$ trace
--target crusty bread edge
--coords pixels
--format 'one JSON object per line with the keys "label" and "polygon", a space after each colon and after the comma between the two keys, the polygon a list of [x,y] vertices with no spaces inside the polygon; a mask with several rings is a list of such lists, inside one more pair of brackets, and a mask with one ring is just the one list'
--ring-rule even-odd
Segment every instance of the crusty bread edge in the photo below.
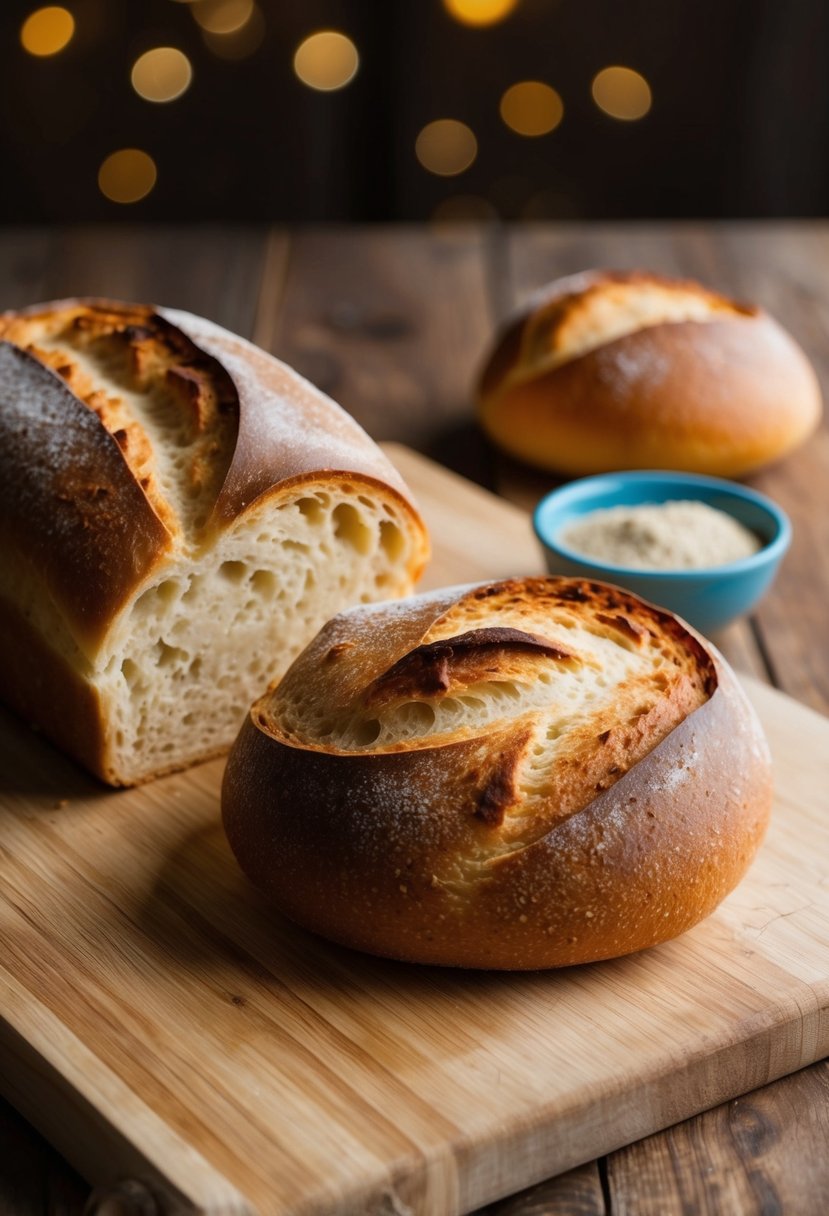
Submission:
{"label": "crusty bread edge", "polygon": [[[280,360],[210,321],[180,311],[158,307],[129,305],[157,313],[165,323],[177,328],[205,354],[221,363],[222,346],[245,368],[245,385],[237,385],[240,400],[237,445],[214,511],[213,533],[232,530],[236,523],[264,500],[319,478],[350,480],[388,495],[409,522],[412,547],[408,573],[413,584],[420,577],[431,553],[426,526],[400,474],[366,432],[337,404]],[[109,585],[103,585],[93,598],[86,583],[73,587],[69,572],[64,576],[61,594],[52,593],[71,622],[83,618],[85,645],[92,654],[102,643],[120,613],[154,576],[174,550],[167,529],[162,525],[119,448],[102,423],[97,423],[108,464],[100,473],[105,485],[107,471],[135,491],[134,537],[120,546],[127,556]],[[330,415],[352,441],[345,447],[332,432],[329,443],[317,432],[314,439],[321,458],[312,466],[304,456],[304,444],[288,447],[273,436],[261,441],[260,420],[268,411],[268,400],[284,391],[294,391]],[[7,316],[32,316],[83,306],[120,310],[124,302],[94,297],[70,297],[8,312]],[[16,347],[21,356],[31,360],[92,419],[94,415],[53,370]],[[51,556],[55,569],[70,571],[78,554],[53,552]],[[140,542],[145,559],[139,564],[134,558]],[[255,476],[248,478],[246,468],[255,468]],[[347,455],[357,458],[348,464]],[[122,522],[120,532],[129,530]]]}
{"label": "crusty bread edge", "polygon": [[[492,876],[463,899],[430,880],[430,850],[426,840],[432,819],[441,850],[453,847],[453,816],[464,812],[452,792],[452,772],[468,771],[472,741],[444,745],[436,761],[435,751],[347,757],[286,747],[249,716],[232,751],[223,783],[223,816],[226,834],[243,870],[292,920],[344,945],[408,961],[475,968],[536,969],[594,961],[647,948],[684,932],[711,912],[744,875],[763,837],[771,810],[772,786],[767,746],[756,716],[726,663],[712,649],[720,684],[711,697],[615,784],[530,846],[495,863]],[[423,820],[406,838],[388,801],[398,768],[409,788],[423,789]],[[386,857],[360,846],[348,820],[349,807],[357,814],[378,816],[377,829],[397,842]],[[320,792],[338,790],[338,815],[319,810]],[[475,761],[501,746],[493,737]],[[426,768],[441,765],[439,781]],[[679,768],[696,753],[690,769]],[[481,784],[489,772],[481,763]]]}
{"label": "crusty bread edge", "polygon": [[[101,779],[113,785],[135,783],[113,768],[111,739],[99,693],[35,629],[11,601],[0,595],[0,652],[4,657],[0,694],[8,705]],[[226,502],[220,529],[230,532],[246,515],[264,505],[320,486],[336,491],[347,481],[380,495],[409,521],[411,546],[406,575],[411,591],[430,556],[428,533],[406,485],[393,465],[356,422],[347,421],[364,453],[359,468],[338,468],[344,455],[333,434],[329,443],[331,459],[318,468],[292,468],[283,451],[255,452],[260,469],[265,468],[263,489],[248,501]],[[65,580],[68,590],[63,597],[50,593],[73,623],[83,610],[83,641],[94,654],[135,598],[162,575],[171,558],[170,536],[158,518],[114,440],[99,419],[95,421],[109,465],[137,495],[138,511],[130,544],[128,527],[116,529],[125,561],[108,593],[91,595],[88,582]],[[347,419],[343,409],[279,360],[219,326],[191,315],[147,305],[147,309],[183,331],[198,347],[204,332],[220,337],[243,359],[249,356],[255,368],[273,368],[274,375]],[[82,306],[119,310],[123,303],[103,298],[74,297],[34,305],[2,315],[31,316]],[[96,417],[54,370],[10,342],[22,360],[34,362],[45,377],[76,403],[85,420]],[[222,753],[227,748],[213,748],[144,776],[145,781]],[[69,551],[54,554],[55,567],[73,569],[73,553]],[[247,410],[264,409],[255,392],[247,395]],[[136,562],[139,535],[143,542],[147,560]]]}
{"label": "crusty bread edge", "polygon": [[[484,430],[497,445],[523,462],[574,476],[625,468],[663,467],[739,478],[790,453],[814,431],[822,414],[822,398],[816,374],[800,346],[771,316],[759,309],[702,320],[648,325],[551,367],[521,367],[522,332],[532,316],[527,312],[511,320],[499,335],[478,377],[476,392],[478,414]],[[750,336],[750,356],[723,365],[717,358],[722,341],[744,340]],[[667,372],[665,385],[649,384],[638,370],[655,358]]]}

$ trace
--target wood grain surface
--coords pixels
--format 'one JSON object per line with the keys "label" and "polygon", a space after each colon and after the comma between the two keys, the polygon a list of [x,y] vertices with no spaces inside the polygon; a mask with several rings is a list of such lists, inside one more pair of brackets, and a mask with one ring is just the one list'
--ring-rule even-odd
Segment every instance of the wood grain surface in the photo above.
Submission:
{"label": "wood grain surface", "polygon": [[[327,945],[276,916],[238,873],[217,821],[221,760],[130,791],[105,791],[12,719],[4,722],[0,751],[5,859],[0,924],[8,948],[0,969],[6,1027],[0,1035],[0,1074],[5,1092],[104,1193],[125,1177],[149,1188],[164,1210],[352,1216],[398,1209],[420,1216],[456,1216],[802,1067],[829,1052],[829,896],[820,862],[829,844],[820,798],[829,781],[829,721],[760,684],[750,689],[772,744],[778,788],[772,830],[747,879],[705,924],[659,949],[593,966],[533,975],[468,974],[387,963]],[[402,447],[388,448],[418,498],[436,543],[426,587],[533,571],[542,563],[525,514]]]}
{"label": "wood grain surface", "polygon": [[[488,450],[473,423],[467,387],[491,337],[492,326],[530,289],[551,276],[590,266],[641,266],[700,277],[714,286],[765,304],[797,336],[828,385],[829,224],[804,224],[536,225],[518,229],[482,228],[271,231],[222,227],[17,229],[0,234],[0,306],[11,307],[61,295],[86,292],[162,302],[199,311],[261,342],[314,376],[378,437],[405,440],[526,507],[553,481],[505,460]],[[701,1116],[674,1133],[664,1133],[623,1151],[509,1201],[510,1216],[579,1212],[714,1212],[738,1175],[771,1179],[771,1188],[741,1192],[745,1212],[823,1214],[829,1186],[829,1110],[825,1066],[817,1065],[761,1091],[763,1116],[774,1130],[759,1144],[731,1135],[730,1105]],[[730,630],[724,648],[736,666],[778,685],[815,708],[829,713],[829,457],[826,424],[808,448],[753,481],[787,507],[795,526],[795,543],[780,578],[755,618]],[[11,1108],[0,1105],[0,1214],[80,1213],[87,1186]],[[676,1150],[677,1134],[693,1134],[694,1154]],[[636,1168],[616,1168],[633,1159]]]}

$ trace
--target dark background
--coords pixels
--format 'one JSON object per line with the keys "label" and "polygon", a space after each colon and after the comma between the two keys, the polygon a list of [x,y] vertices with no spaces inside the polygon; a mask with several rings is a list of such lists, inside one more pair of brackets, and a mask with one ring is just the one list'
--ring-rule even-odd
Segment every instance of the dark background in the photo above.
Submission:
{"label": "dark background", "polygon": [[[829,212],[829,5],[823,0],[521,0],[509,18],[486,28],[469,28],[452,19],[441,0],[258,0],[265,28],[259,48],[242,60],[223,59],[210,49],[187,4],[170,0],[63,0],[76,19],[76,35],[63,52],[36,60],[20,46],[20,24],[39,3],[4,0],[0,9],[0,219],[13,222],[114,220],[424,220],[445,213],[445,200],[461,198],[455,213],[516,219],[648,217],[815,216]],[[318,93],[301,84],[292,70],[293,53],[304,37],[321,27],[340,30],[355,41],[361,68],[352,83],[335,93]],[[528,139],[511,132],[499,118],[498,104],[505,87],[530,78],[553,84],[565,102],[564,120],[550,135]],[[446,116],[461,119],[475,131],[479,148],[475,163],[458,177],[440,178],[422,168],[413,152],[417,133],[428,121]],[[158,105],[142,100],[130,86],[130,67],[140,53],[158,44],[180,47],[194,64],[193,84],[180,100]],[[97,188],[98,167],[110,152],[125,145],[146,149],[158,164],[158,183],[147,197],[129,206],[108,201]],[[590,97],[590,81],[608,64],[626,64],[644,75],[653,90],[652,110],[637,122],[621,122],[601,112]]]}

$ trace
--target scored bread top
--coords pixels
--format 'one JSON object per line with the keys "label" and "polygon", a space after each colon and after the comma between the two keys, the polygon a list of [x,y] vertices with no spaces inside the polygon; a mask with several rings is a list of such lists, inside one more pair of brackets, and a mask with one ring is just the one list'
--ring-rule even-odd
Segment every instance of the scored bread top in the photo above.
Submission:
{"label": "scored bread top", "polygon": [[476,818],[501,831],[500,843],[488,837],[487,850],[522,846],[614,784],[711,696],[718,683],[715,662],[697,639],[674,618],[619,589],[598,583],[551,577],[441,590],[405,603],[361,607],[339,615],[326,625],[281,681],[251,711],[252,722],[265,734],[290,749],[357,757],[433,752],[436,764],[453,767],[445,749],[487,739],[486,779],[482,784],[476,771],[468,794],[477,800]]}
{"label": "scored bread top", "polygon": [[0,315],[0,527],[16,555],[13,578],[31,578],[33,569],[46,576],[49,591],[83,644],[95,645],[121,607],[170,552],[198,553],[264,494],[277,492],[321,474],[343,474],[382,489],[403,506],[423,542],[413,558],[413,578],[426,560],[428,546],[424,530],[404,483],[376,445],[347,414],[284,364],[214,324],[182,312],[101,300],[65,300]]}
{"label": "scored bread top", "polygon": [[724,297],[691,280],[677,280],[645,272],[589,271],[559,279],[536,292],[523,306],[518,317],[505,330],[494,358],[486,367],[481,384],[482,397],[575,360],[593,350],[625,336],[653,326],[691,322],[705,323],[727,318],[758,317],[759,310]]}
{"label": "scored bread top", "polygon": [[478,381],[478,410],[483,428],[501,448],[523,461],[576,476],[624,468],[673,468],[737,478],[791,451],[815,428],[822,412],[821,392],[813,367],[794,339],[764,310],[736,302],[692,282],[668,279],[650,273],[589,271],[542,287],[499,332]]}
{"label": "scored bread top", "polygon": [[549,577],[449,589],[401,602],[351,610],[331,620],[271,691],[254,704],[228,760],[222,791],[223,822],[231,847],[247,875],[299,924],[351,946],[417,962],[514,969],[561,966],[621,955],[675,937],[710,912],[745,872],[763,835],[771,806],[770,763],[760,726],[727,663],[678,619],[615,587],[584,580]]}

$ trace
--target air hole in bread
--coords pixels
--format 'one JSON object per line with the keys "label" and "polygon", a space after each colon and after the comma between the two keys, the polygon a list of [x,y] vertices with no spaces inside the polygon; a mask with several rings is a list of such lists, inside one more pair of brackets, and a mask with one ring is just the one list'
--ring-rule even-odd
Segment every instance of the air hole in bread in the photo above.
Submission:
{"label": "air hole in bread", "polygon": [[123,677],[129,685],[133,685],[137,680],[140,673],[139,669],[136,663],[129,658],[125,658],[121,665],[121,673]]}
{"label": "air hole in bread", "polygon": [[301,497],[297,502],[297,506],[300,512],[308,521],[312,526],[316,526],[323,522],[325,515],[327,503],[324,503],[318,496]]}
{"label": "air hole in bread", "polygon": [[257,593],[264,597],[269,597],[273,595],[277,587],[277,580],[275,574],[271,571],[259,569],[252,574],[250,581],[253,588]]}
{"label": "air hole in bread", "polygon": [[397,562],[401,557],[405,548],[405,538],[397,525],[389,520],[382,520],[380,526],[380,543],[390,560]]}
{"label": "air hole in bread", "polygon": [[180,668],[187,664],[189,657],[186,651],[169,645],[161,639],[157,642],[156,651],[156,665],[159,667],[166,667],[171,666]]}
{"label": "air hole in bread", "polygon": [[219,568],[219,572],[220,576],[233,583],[240,583],[244,578],[247,572],[245,564],[240,561],[224,561]]}
{"label": "air hole in bread", "polygon": [[367,526],[358,510],[350,503],[340,503],[333,511],[334,529],[337,537],[348,544],[357,552],[363,555],[370,553],[374,542],[374,535],[372,529]]}
{"label": "air hole in bread", "polygon": [[422,702],[412,702],[399,707],[397,711],[400,721],[413,731],[421,732],[430,730],[434,726],[436,719],[435,709],[432,705]]}
{"label": "air hole in bread", "polygon": [[354,742],[357,747],[367,747],[375,743],[380,734],[381,728],[380,722],[375,719],[361,721],[354,733]]}

